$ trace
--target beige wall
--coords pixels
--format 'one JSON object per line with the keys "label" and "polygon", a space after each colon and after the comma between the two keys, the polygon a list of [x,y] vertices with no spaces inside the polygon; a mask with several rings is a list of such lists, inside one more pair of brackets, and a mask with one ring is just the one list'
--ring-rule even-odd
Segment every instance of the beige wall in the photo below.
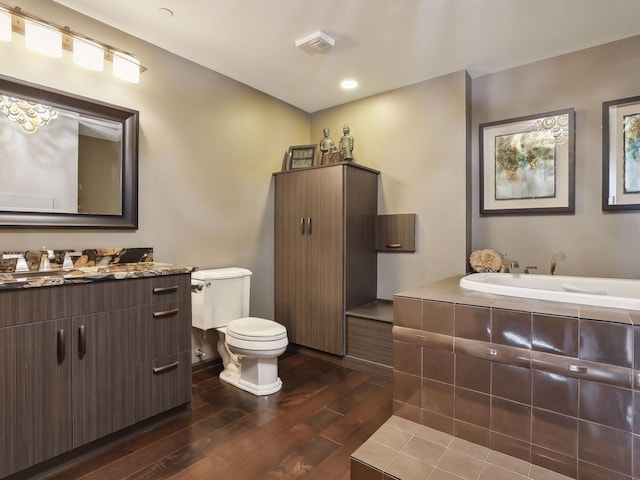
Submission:
{"label": "beige wall", "polygon": [[[640,252],[635,246],[640,219],[639,213],[603,214],[600,209],[601,157],[600,109],[602,101],[639,94],[640,37],[634,38],[472,80],[462,71],[310,115],[239,83],[47,1],[16,0],[24,10],[137,54],[147,69],[138,86],[120,81],[105,73],[90,72],[65,61],[47,58],[25,50],[22,36],[15,36],[12,44],[0,43],[0,56],[3,74],[140,111],[140,223],[138,231],[70,230],[2,230],[0,250],[106,246],[153,246],[157,261],[189,264],[204,268],[238,265],[253,270],[251,314],[270,318],[273,314],[273,201],[272,172],[280,170],[283,151],[288,145],[318,143],[324,127],[331,128],[331,137],[337,144],[345,122],[355,138],[355,161],[380,171],[379,214],[417,213],[417,251],[413,254],[378,254],[378,297],[389,298],[396,292],[465,271],[469,249],[492,247],[507,252],[523,265],[538,264],[543,272],[553,251],[564,250],[569,259],[558,268],[559,273],[569,273],[640,277]],[[565,216],[482,218],[478,217],[477,124],[567,107],[576,108],[577,141],[576,158],[576,215]],[[471,178],[465,174],[468,160],[472,159]],[[473,215],[465,215],[472,201]]]}
{"label": "beige wall", "polygon": [[0,58],[2,74],[140,111],[139,226],[138,231],[73,230],[1,230],[0,250],[35,249],[45,245],[49,248],[67,248],[150,246],[155,249],[155,260],[201,267],[243,266],[253,271],[251,314],[270,318],[273,314],[273,193],[271,173],[280,170],[284,150],[289,145],[309,143],[308,114],[223,76],[47,1],[21,0],[13,2],[25,11],[136,54],[148,70],[141,75],[141,82],[137,85],[120,81],[107,72],[97,73],[76,67],[70,59],[51,59],[26,50],[23,36],[15,35],[12,43],[0,42]]}
{"label": "beige wall", "polygon": [[[472,84],[473,140],[473,248],[495,248],[519,261],[520,265],[537,265],[540,273],[548,273],[551,255],[556,251],[564,251],[568,259],[557,268],[559,274],[640,278],[640,250],[637,246],[640,229],[640,212],[603,213],[601,209],[602,155],[602,102],[640,95],[640,36],[639,36],[474,79]],[[576,108],[576,140],[575,215],[488,217],[479,217],[478,176],[478,126],[483,123],[550,111],[570,107]]]}
{"label": "beige wall", "polygon": [[380,171],[378,210],[380,214],[417,213],[416,253],[378,253],[378,298],[391,299],[396,292],[465,271],[466,246],[466,177],[468,114],[467,97],[468,77],[464,71],[455,73],[312,114],[311,119],[312,142],[317,143],[323,137],[322,128],[330,128],[330,136],[337,146],[342,133],[343,124],[348,124],[355,139],[354,161]]}

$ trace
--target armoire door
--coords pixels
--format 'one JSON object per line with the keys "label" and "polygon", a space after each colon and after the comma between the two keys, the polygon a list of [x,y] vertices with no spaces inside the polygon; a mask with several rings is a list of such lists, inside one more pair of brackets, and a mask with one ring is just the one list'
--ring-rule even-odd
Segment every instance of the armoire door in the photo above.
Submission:
{"label": "armoire door", "polygon": [[307,284],[307,244],[306,229],[307,197],[305,172],[300,171],[284,175],[276,176],[275,211],[275,319],[287,328],[288,336],[291,343],[306,345],[311,335],[310,328],[311,322],[306,312],[308,298],[306,294]]}
{"label": "armoire door", "polygon": [[307,171],[308,212],[307,253],[307,279],[312,339],[308,345],[319,350],[339,355],[344,355],[344,283],[343,279],[344,257],[343,177],[344,167],[333,167]]}
{"label": "armoire door", "polygon": [[343,243],[343,167],[335,167],[305,170],[276,176],[275,215],[275,305],[276,319],[287,327],[290,342],[339,355],[344,354],[343,311]]}

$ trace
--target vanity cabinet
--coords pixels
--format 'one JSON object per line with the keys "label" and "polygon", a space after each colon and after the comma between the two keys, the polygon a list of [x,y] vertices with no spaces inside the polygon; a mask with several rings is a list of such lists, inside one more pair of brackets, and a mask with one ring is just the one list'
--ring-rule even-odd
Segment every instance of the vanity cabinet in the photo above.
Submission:
{"label": "vanity cabinet", "polygon": [[334,354],[345,355],[345,309],[376,300],[376,289],[375,219],[377,211],[377,188],[379,172],[354,164],[338,164],[275,174],[275,320],[286,326],[290,342]]}
{"label": "vanity cabinet", "polygon": [[137,404],[137,419],[141,420],[190,401],[191,395],[191,317],[190,276],[156,277],[144,289],[144,306],[140,308],[137,329],[138,344],[137,361],[138,381]]}
{"label": "vanity cabinet", "polygon": [[[20,323],[19,317],[32,323],[23,325],[0,328],[0,419],[0,478],[72,449],[71,383],[72,377],[70,358],[71,344],[71,322],[69,318],[53,319],[21,317],[17,309],[11,319]],[[5,322],[8,318],[3,315],[1,321]]]}
{"label": "vanity cabinet", "polygon": [[135,361],[137,308],[127,308],[121,310],[83,315],[73,319],[72,371],[73,375],[73,446],[77,447],[133,424],[136,420],[135,411],[136,367]]}
{"label": "vanity cabinet", "polygon": [[[0,449],[0,478],[19,471],[132,425],[142,419],[190,401],[190,332],[191,318],[189,273],[136,279],[100,281],[87,283],[0,291]],[[167,359],[177,364],[169,370],[164,369],[150,381],[146,372],[165,365]],[[177,311],[169,316],[161,312]]]}

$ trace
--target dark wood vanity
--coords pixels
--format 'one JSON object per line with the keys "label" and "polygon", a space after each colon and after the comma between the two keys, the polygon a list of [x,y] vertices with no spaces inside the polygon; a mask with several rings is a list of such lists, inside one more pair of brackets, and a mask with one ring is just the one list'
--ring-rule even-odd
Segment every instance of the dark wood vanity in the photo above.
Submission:
{"label": "dark wood vanity", "polygon": [[51,286],[0,290],[0,401],[3,407],[0,411],[0,477],[4,477],[81,446],[177,406],[189,404],[191,397],[191,319],[190,272],[117,280],[113,279]]}

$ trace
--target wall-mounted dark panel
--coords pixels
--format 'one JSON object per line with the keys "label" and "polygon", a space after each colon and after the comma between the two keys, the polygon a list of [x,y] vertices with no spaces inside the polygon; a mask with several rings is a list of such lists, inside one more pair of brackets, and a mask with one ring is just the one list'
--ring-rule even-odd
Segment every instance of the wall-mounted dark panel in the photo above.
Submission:
{"label": "wall-mounted dark panel", "polygon": [[376,218],[376,250],[380,252],[415,252],[415,226],[416,214],[394,214],[392,215],[378,215]]}

